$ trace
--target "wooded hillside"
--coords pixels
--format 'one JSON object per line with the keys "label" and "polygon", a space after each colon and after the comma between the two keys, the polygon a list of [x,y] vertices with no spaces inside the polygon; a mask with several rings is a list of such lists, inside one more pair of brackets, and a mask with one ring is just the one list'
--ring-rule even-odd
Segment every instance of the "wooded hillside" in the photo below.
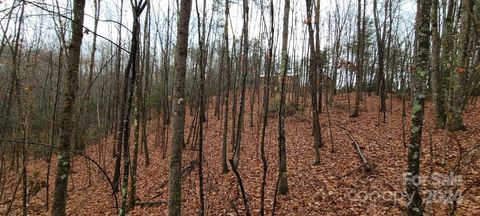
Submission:
{"label": "wooded hillside", "polygon": [[415,1],[411,0],[194,0],[68,0],[0,0],[0,214],[7,215],[267,215],[480,215],[480,110],[480,2],[476,0]]}

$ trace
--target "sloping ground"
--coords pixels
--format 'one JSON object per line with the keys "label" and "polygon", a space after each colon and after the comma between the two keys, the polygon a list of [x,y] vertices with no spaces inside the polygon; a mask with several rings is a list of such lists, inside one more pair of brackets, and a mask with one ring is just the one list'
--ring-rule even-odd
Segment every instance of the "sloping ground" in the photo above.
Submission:
{"label": "sloping ground", "polygon": [[[402,143],[401,101],[394,99],[392,111],[389,102],[386,123],[381,122],[378,111],[378,97],[367,97],[362,104],[361,116],[357,118],[350,118],[344,95],[337,98],[334,107],[330,110],[333,144],[330,138],[327,115],[325,111],[321,114],[322,133],[324,146],[321,150],[321,164],[317,167],[312,165],[314,157],[312,144],[311,125],[308,115],[297,114],[286,119],[286,132],[289,191],[287,195],[278,197],[276,215],[404,215],[402,208],[405,204],[404,183],[407,150]],[[434,181],[427,181],[430,172],[429,129],[432,121],[431,104],[426,106],[426,117],[422,147],[422,169],[424,201],[428,190],[428,185],[433,185],[438,193],[431,206],[426,207],[430,215],[446,215],[448,206],[440,196],[442,192],[453,190],[453,187],[441,187],[448,178],[448,172],[459,164],[463,164],[457,174],[463,178],[459,183],[459,192],[469,188],[462,196],[458,204],[457,215],[480,215],[480,166],[479,151],[468,151],[480,143],[480,109],[469,106],[465,115],[465,123],[468,130],[449,134],[449,144],[447,148],[447,164],[442,168],[440,152],[445,133],[441,130],[432,130]],[[235,215],[235,208],[243,215],[243,205],[233,172],[221,174],[221,157],[222,121],[213,116],[213,111],[209,110],[208,125],[205,136],[204,164],[206,207],[208,215]],[[68,213],[72,215],[111,215],[116,213],[114,200],[108,183],[91,164],[89,170],[84,158],[75,157],[73,173],[70,179],[68,206]],[[168,168],[168,156],[163,160],[160,144],[155,142],[156,134],[154,120],[150,122],[148,139],[151,159],[150,166],[144,167],[143,154],[139,155],[139,164],[137,192],[140,202],[152,204],[139,206],[130,211],[130,215],[164,215],[166,212]],[[250,208],[253,214],[258,214],[260,202],[260,189],[262,170],[262,164],[259,155],[259,139],[260,123],[250,128],[247,110],[239,168],[250,204]],[[266,149],[268,161],[268,172],[266,194],[266,202],[267,215],[271,213],[277,173],[277,118],[269,118],[269,126],[267,130]],[[199,204],[197,167],[186,171],[183,181],[183,190],[182,195],[184,215],[196,215]],[[87,154],[102,164],[111,176],[113,172],[113,160],[111,156],[112,138],[110,137],[88,148]],[[345,131],[336,125],[349,129],[351,134],[358,142],[367,158],[375,166],[371,174],[358,169],[361,164]],[[45,187],[35,195],[30,197],[29,206],[30,213],[34,215],[49,215],[45,208]],[[5,193],[0,204],[0,215],[5,213],[18,179],[18,173],[8,173]],[[43,160],[29,163],[29,179],[35,182],[45,179],[47,165]],[[191,150],[189,145],[184,152],[184,168],[197,158],[198,151]],[[11,216],[21,214],[21,184],[13,205]],[[408,143],[409,114],[407,110],[407,145]],[[52,192],[55,173],[53,168],[51,176]],[[88,169],[91,173],[91,186],[88,183]],[[465,157],[458,163],[460,150]],[[187,115],[187,123],[191,124],[191,117]],[[229,141],[229,157],[232,149]],[[332,143],[336,152],[331,152]]]}

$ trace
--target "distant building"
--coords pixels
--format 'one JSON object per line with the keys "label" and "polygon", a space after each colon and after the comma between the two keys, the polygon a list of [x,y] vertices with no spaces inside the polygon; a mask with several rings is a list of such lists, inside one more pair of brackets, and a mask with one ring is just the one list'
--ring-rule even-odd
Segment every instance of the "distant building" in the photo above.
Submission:
{"label": "distant building", "polygon": [[[299,76],[298,74],[294,74],[293,71],[289,70],[287,73],[286,80],[286,84],[287,86],[291,86],[298,82],[299,80]],[[281,72],[275,72],[271,78],[270,76],[270,82],[271,84],[276,83],[280,84],[281,82],[282,75]],[[262,85],[266,84],[266,74],[264,73],[262,74],[260,74],[260,82]]]}

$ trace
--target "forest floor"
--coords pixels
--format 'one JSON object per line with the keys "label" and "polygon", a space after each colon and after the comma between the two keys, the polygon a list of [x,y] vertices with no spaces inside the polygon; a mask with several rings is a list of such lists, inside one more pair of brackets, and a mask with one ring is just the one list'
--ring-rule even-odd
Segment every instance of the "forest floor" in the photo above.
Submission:
{"label": "forest floor", "polygon": [[[387,101],[388,109],[384,124],[378,111],[379,98],[375,96],[364,97],[359,118],[350,118],[346,95],[336,96],[333,106],[329,111],[331,122],[330,129],[325,107],[321,115],[322,134],[324,145],[321,150],[321,165],[314,166],[313,138],[308,110],[286,118],[286,132],[288,183],[289,190],[286,195],[278,196],[276,215],[404,215],[405,198],[404,192],[407,149],[402,142],[402,102],[397,97]],[[458,204],[457,215],[480,215],[480,153],[477,148],[480,143],[480,108],[469,105],[464,115],[466,131],[448,133],[449,141],[447,147],[446,164],[441,166],[441,147],[445,136],[443,130],[431,129],[433,117],[431,103],[427,102],[426,109],[421,160],[422,196],[425,202],[429,191],[436,192],[432,204],[427,205],[427,215],[447,215],[448,205],[443,196],[445,192],[456,191],[462,192]],[[236,215],[236,209],[243,215],[244,208],[234,174],[231,170],[226,174],[221,173],[222,120],[213,115],[214,111],[211,107],[208,112],[208,122],[205,135],[204,154],[204,180],[207,215]],[[85,158],[75,156],[69,185],[67,211],[69,215],[116,215],[115,203],[109,183],[92,164],[87,165]],[[140,204],[128,213],[134,215],[165,215],[167,207],[168,151],[166,157],[162,159],[162,152],[155,129],[155,120],[150,120],[148,128],[148,140],[151,162],[147,168],[144,164],[144,154],[140,153],[137,180],[137,193]],[[260,188],[262,176],[262,165],[259,154],[259,133],[260,129],[258,109],[255,109],[253,127],[250,127],[250,113],[246,110],[239,169],[248,198],[252,214],[258,215],[260,204]],[[267,214],[271,214],[278,170],[277,135],[278,120],[276,115],[269,118],[266,141],[266,151],[268,166],[265,206]],[[46,188],[40,183],[46,179],[47,163],[43,160],[35,160],[28,163],[29,190],[36,192],[29,197],[29,210],[31,215],[50,215],[45,206]],[[183,176],[182,209],[183,215],[196,215],[199,207],[198,168],[194,165]],[[88,147],[87,154],[101,164],[111,178],[113,172],[112,137],[110,136]],[[11,171],[5,175],[5,191],[0,199],[0,214],[5,215],[19,178],[19,173]],[[364,154],[374,168],[370,173],[365,172],[350,140],[345,129],[357,140]],[[198,151],[192,150],[190,144],[183,152],[183,166],[187,167],[197,159]],[[21,215],[21,183],[13,203],[11,215]],[[53,157],[50,190],[53,196],[56,161]],[[407,101],[406,131],[408,140],[410,116]],[[460,177],[453,185],[445,185],[450,176]],[[187,114],[186,121],[186,137],[193,118]],[[433,163],[430,167],[430,143],[433,143]],[[432,169],[433,167],[433,181],[428,181]],[[228,149],[230,158],[231,148],[229,140]],[[449,175],[450,170],[456,170],[455,174]],[[118,203],[122,197],[118,194]],[[333,140],[329,139],[331,131]],[[34,190],[34,185],[40,185]]]}

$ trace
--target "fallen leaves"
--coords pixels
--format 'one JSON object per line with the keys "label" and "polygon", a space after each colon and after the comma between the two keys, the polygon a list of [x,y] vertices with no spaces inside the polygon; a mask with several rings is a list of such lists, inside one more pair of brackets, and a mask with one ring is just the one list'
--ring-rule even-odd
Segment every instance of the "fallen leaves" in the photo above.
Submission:
{"label": "fallen leaves", "polygon": [[[325,147],[321,149],[321,165],[313,166],[313,138],[311,134],[311,125],[306,115],[298,114],[286,119],[287,162],[289,191],[287,195],[278,197],[276,215],[394,215],[403,214],[401,207],[405,201],[401,196],[394,200],[369,200],[362,197],[374,192],[383,193],[391,191],[400,192],[404,190],[403,174],[406,167],[406,151],[401,142],[401,101],[394,99],[392,112],[387,112],[387,123],[381,123],[377,117],[378,97],[365,97],[359,118],[349,118],[350,113],[346,110],[331,108],[332,130],[336,152],[332,154],[329,150],[331,144],[328,138],[328,124],[326,114],[320,114]],[[244,209],[235,177],[232,172],[221,174],[222,121],[210,116],[205,136],[204,167],[206,210],[209,215],[236,215],[235,210],[244,215]],[[108,184],[96,170],[91,169],[92,186],[86,188],[88,180],[86,163],[83,159],[75,157],[68,195],[67,213],[75,215],[115,215],[115,203]],[[148,138],[151,158],[151,164],[147,168],[143,164],[143,154],[139,154],[140,165],[138,169],[137,194],[142,203],[164,202],[168,200],[168,156],[163,160],[161,146],[155,145],[155,124],[150,121]],[[260,188],[262,172],[258,140],[259,124],[251,128],[246,122],[244,132],[239,169],[249,201],[252,213],[257,213],[260,205]],[[278,170],[277,148],[277,118],[269,118],[265,148],[268,165],[265,205],[267,215],[271,212]],[[182,198],[183,202],[182,214],[187,215],[197,214],[199,204],[197,166],[183,176]],[[465,120],[468,131],[449,134],[466,149],[480,142],[480,110],[468,107]],[[109,154],[112,150],[112,137],[108,137],[97,144],[92,146],[86,151],[112,175],[114,161]],[[360,166],[359,160],[348,138],[337,124],[348,129],[362,147],[368,160],[377,166],[372,173],[354,172],[347,176],[337,178]],[[480,215],[478,186],[466,193],[465,197],[459,205],[458,215]],[[46,189],[43,188],[29,198],[30,214],[37,215],[49,215],[44,206]],[[166,215],[166,204],[137,206],[128,213],[131,215]],[[12,171],[6,174],[5,194],[0,205],[0,214],[5,213],[8,203],[2,202],[11,197],[18,176]],[[480,162],[476,160],[464,169],[462,174],[467,184],[478,178]],[[46,161],[32,161],[28,166],[29,172],[38,172],[36,179],[41,180],[46,178]],[[454,145],[449,145],[448,164],[443,168],[435,165],[435,171],[444,173],[455,163],[459,149]],[[439,155],[443,134],[443,130],[433,130],[434,162],[440,160]],[[187,146],[183,156],[183,166],[187,167],[190,161],[196,160],[198,152]],[[428,175],[428,145],[422,145],[422,175]],[[21,213],[21,194],[17,193],[13,208],[13,215]],[[435,213],[441,215],[446,213],[447,205],[437,204]],[[431,104],[427,104],[425,123],[432,121]],[[334,102],[346,104],[345,95],[339,95]],[[50,180],[50,193],[52,193],[55,171],[53,167]],[[231,145],[228,139],[228,157],[231,157]],[[428,143],[428,134],[424,133],[423,143]],[[186,123],[191,124],[191,117],[187,115]],[[51,166],[56,164],[55,156]]]}

